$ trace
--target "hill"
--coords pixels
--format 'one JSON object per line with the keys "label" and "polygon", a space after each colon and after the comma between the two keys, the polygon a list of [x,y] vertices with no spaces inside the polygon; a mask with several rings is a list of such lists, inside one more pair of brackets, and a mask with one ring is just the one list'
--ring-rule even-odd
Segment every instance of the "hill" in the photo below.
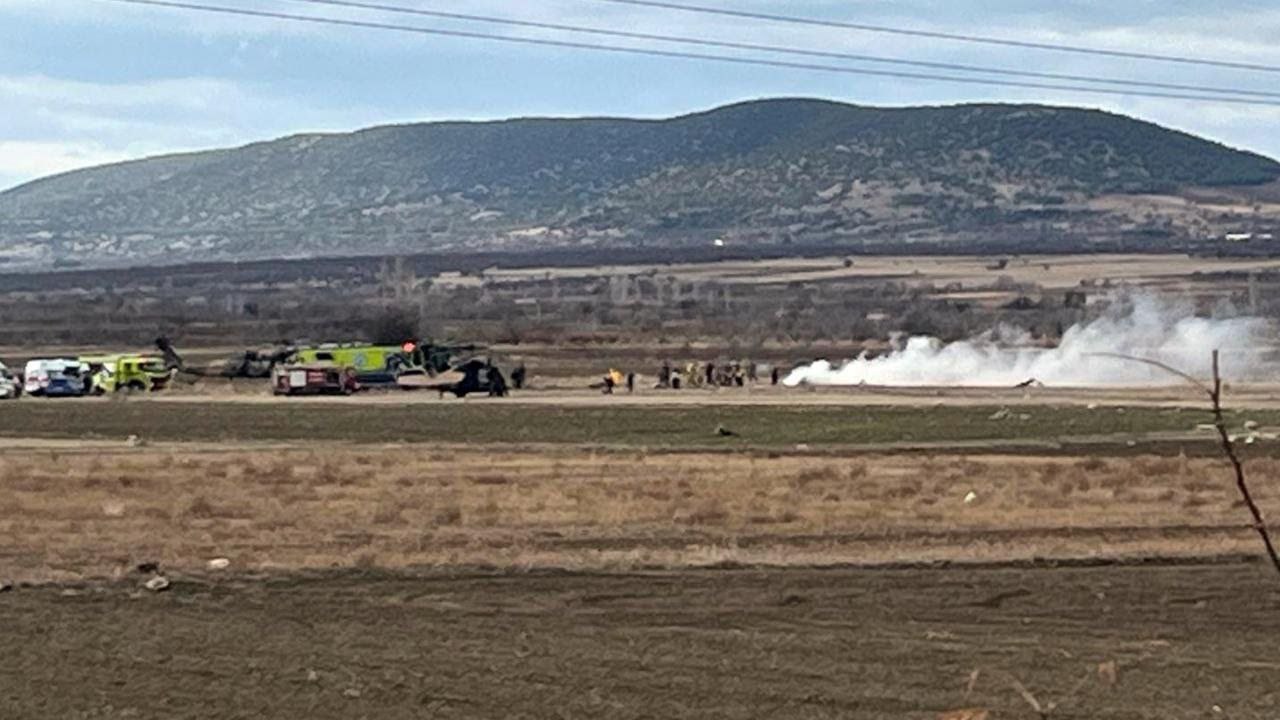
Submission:
{"label": "hill", "polygon": [[1029,105],[870,108],[817,100],[780,99],[748,102],[665,120],[527,118],[493,122],[444,122],[377,127],[350,133],[298,135],[232,149],[160,157],[65,173],[0,193],[0,254],[11,267],[59,262],[92,265],[470,249],[679,245],[719,238],[742,243],[830,243],[953,242],[997,238],[1033,246],[1047,238],[1089,240],[1128,237],[1155,243],[1254,229],[1280,218],[1280,163],[1129,117],[1090,110]]}

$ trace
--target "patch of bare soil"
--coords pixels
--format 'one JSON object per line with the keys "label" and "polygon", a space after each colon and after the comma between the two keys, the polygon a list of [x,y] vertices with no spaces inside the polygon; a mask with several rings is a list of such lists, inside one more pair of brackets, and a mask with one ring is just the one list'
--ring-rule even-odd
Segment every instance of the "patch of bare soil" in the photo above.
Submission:
{"label": "patch of bare soil", "polygon": [[0,595],[2,714],[12,718],[485,718],[857,718],[871,720],[958,718],[1272,718],[1280,714],[1280,656],[1273,642],[1280,630],[1280,590],[1268,567],[1251,565],[863,570],[718,570],[617,574],[439,572],[404,576],[352,571],[315,576],[233,577],[175,582],[167,593],[147,593],[134,579],[103,585],[21,588]]}

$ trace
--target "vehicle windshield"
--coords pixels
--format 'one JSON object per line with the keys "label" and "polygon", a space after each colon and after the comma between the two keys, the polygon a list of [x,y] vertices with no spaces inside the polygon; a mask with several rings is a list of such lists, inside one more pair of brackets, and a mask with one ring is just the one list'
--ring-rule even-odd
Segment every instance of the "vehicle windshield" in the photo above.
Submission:
{"label": "vehicle windshield", "polygon": [[82,366],[78,363],[48,363],[44,368],[47,375],[52,378],[62,378],[72,376],[78,376],[82,371]]}

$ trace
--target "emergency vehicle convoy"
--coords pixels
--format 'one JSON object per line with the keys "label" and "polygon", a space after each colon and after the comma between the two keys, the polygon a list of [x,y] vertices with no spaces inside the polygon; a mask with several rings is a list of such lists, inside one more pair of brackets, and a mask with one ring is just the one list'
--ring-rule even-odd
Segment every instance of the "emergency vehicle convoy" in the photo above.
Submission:
{"label": "emergency vehicle convoy", "polygon": [[462,397],[470,394],[507,395],[507,381],[492,361],[458,355],[480,349],[473,345],[443,345],[411,341],[398,345],[359,343],[329,343],[306,346],[286,346],[262,351],[248,350],[203,366],[188,365],[165,337],[155,341],[161,356],[125,353],[43,358],[28,360],[21,376],[14,376],[0,362],[0,399],[18,398],[23,392],[34,397],[71,397],[126,392],[156,392],[169,387],[176,376],[268,379],[274,395],[350,394],[367,389],[429,389]]}
{"label": "emergency vehicle convoy", "polygon": [[[159,357],[134,354],[115,354],[31,359],[25,365],[20,386],[26,394],[36,397],[53,397],[99,395],[127,390],[136,392],[163,390],[174,375]],[[6,368],[0,372],[7,380],[0,380],[0,397],[17,397],[4,391],[6,382],[17,384]]]}

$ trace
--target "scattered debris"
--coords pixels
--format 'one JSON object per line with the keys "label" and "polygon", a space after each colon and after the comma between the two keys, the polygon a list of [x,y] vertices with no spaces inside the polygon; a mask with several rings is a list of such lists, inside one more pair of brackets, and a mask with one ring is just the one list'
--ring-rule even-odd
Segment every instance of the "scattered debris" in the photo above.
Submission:
{"label": "scattered debris", "polygon": [[159,572],[160,564],[158,561],[146,561],[135,566],[136,572],[143,574],[155,574]]}
{"label": "scattered debris", "polygon": [[209,560],[207,563],[207,567],[212,570],[222,570],[228,568],[230,565],[230,559],[223,557],[218,557]]}
{"label": "scattered debris", "polygon": [[167,578],[161,575],[156,575],[145,582],[143,586],[146,589],[153,592],[160,592],[167,591],[170,587],[171,583]]}
{"label": "scattered debris", "polygon": [[1004,420],[1010,417],[1012,413],[1007,406],[991,414],[987,419],[994,421]]}
{"label": "scattered debris", "polygon": [[360,690],[356,688],[348,688],[343,691],[343,695],[346,697],[355,699],[360,698],[362,694]]}
{"label": "scattered debris", "polygon": [[126,440],[126,444],[130,447],[142,447],[146,445],[145,441],[137,435],[131,433]]}
{"label": "scattered debris", "polygon": [[107,501],[102,504],[102,511],[105,516],[110,517],[122,517],[125,513],[125,505],[123,502],[115,501]]}
{"label": "scattered debris", "polygon": [[1253,420],[1249,420],[1244,422],[1243,427],[1246,431],[1252,432],[1258,430],[1259,426],[1258,422]]}
{"label": "scattered debris", "polygon": [[724,437],[735,437],[739,434],[727,428],[722,425],[717,425],[716,430],[716,435]]}
{"label": "scattered debris", "polygon": [[319,674],[313,669],[307,669],[306,681],[314,683],[319,681]]}
{"label": "scattered debris", "polygon": [[978,497],[976,493],[971,490],[964,497],[963,502],[966,504],[971,504],[976,501]]}

